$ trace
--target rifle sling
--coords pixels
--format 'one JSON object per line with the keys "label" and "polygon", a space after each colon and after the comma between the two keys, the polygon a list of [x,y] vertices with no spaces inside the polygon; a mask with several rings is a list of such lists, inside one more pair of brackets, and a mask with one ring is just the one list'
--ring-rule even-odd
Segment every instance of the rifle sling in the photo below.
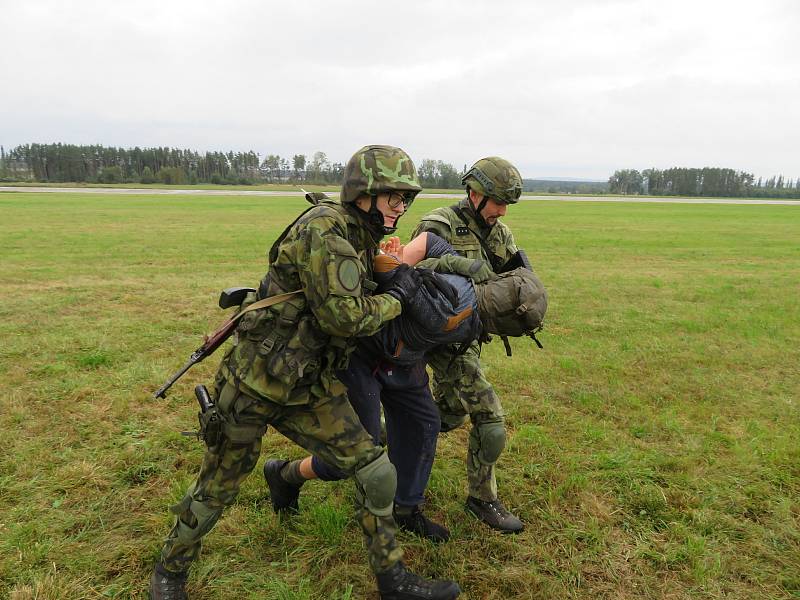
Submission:
{"label": "rifle sling", "polygon": [[302,293],[302,290],[297,290],[288,292],[271,296],[255,302],[244,309],[232,317],[231,317],[230,321],[237,321],[247,313],[251,311],[269,307],[288,300],[297,295]]}

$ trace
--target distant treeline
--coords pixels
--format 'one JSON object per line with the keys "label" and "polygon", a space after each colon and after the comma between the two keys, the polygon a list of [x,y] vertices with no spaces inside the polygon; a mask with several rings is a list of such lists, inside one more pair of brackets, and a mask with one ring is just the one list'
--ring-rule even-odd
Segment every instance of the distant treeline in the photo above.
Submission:
{"label": "distant treeline", "polygon": [[599,182],[593,181],[546,180],[528,179],[523,179],[523,191],[536,193],[581,194],[600,194],[608,192],[608,183],[603,181]]}
{"label": "distant treeline", "polygon": [[785,179],[782,175],[764,179],[759,177],[757,181],[751,173],[723,168],[676,168],[663,170],[649,169],[641,171],[629,169],[616,171],[609,179],[608,186],[609,192],[621,194],[644,194],[658,196],[745,197],[795,198],[800,198],[800,177],[795,182],[791,178]]}
{"label": "distant treeline", "polygon": [[[224,184],[291,183],[340,184],[343,178],[344,164],[329,161],[324,151],[315,152],[309,160],[305,154],[297,154],[290,159],[271,154],[262,159],[256,152],[209,152],[201,153],[191,150],[172,148],[120,148],[97,145],[55,144],[27,144],[18,146],[7,152],[0,146],[0,181],[30,180],[44,182],[129,183],[157,183],[187,185],[203,183]],[[451,188],[460,186],[461,173],[453,166],[442,161],[424,159],[418,167],[422,186],[432,188]]]}

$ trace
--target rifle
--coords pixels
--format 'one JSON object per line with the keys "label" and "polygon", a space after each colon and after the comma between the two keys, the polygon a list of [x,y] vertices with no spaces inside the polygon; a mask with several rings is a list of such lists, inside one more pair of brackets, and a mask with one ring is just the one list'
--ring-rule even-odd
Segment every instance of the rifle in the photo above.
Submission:
{"label": "rifle", "polygon": [[[275,295],[255,302],[231,317],[209,336],[205,336],[204,343],[191,354],[187,362],[174,374],[154,393],[153,398],[165,398],[167,390],[194,365],[200,362],[209,356],[232,335],[241,317],[248,312],[283,302],[302,292],[302,290]],[[241,304],[248,293],[255,292],[254,288],[238,287],[225,289],[220,295],[219,304],[220,308],[227,308]]]}
{"label": "rifle", "polygon": [[523,267],[531,271],[533,271],[531,264],[525,251],[520,248],[511,258],[496,271],[498,274],[507,272],[518,268]]}

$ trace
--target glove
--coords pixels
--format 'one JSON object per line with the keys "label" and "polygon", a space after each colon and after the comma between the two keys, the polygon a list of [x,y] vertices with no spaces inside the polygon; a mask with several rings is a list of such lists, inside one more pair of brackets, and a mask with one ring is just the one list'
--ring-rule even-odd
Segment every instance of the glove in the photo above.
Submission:
{"label": "glove", "polygon": [[440,257],[426,259],[417,264],[417,268],[424,267],[431,268],[438,273],[445,273],[461,275],[470,279],[477,284],[484,283],[496,277],[496,275],[488,263],[480,259],[472,259],[456,255],[444,255]]}
{"label": "glove", "polygon": [[393,276],[383,292],[391,295],[400,301],[404,309],[417,293],[422,283],[422,275],[417,272],[414,268],[406,264],[400,264],[394,271]]}
{"label": "glove", "polygon": [[455,287],[451,285],[448,281],[430,269],[421,268],[417,268],[416,272],[420,275],[422,283],[425,287],[431,297],[436,297],[440,295],[444,296],[449,302],[454,310],[458,305],[458,293]]}

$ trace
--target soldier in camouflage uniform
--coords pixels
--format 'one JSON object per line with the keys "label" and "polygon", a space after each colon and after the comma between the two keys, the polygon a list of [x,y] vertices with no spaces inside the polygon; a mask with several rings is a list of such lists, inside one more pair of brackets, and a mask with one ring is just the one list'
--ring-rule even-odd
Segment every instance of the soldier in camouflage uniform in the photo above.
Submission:
{"label": "soldier in camouflage uniform", "polygon": [[[495,473],[495,465],[505,445],[505,416],[498,397],[483,373],[479,357],[479,345],[475,341],[464,354],[456,355],[453,347],[428,356],[433,373],[432,389],[442,420],[441,431],[446,432],[462,425],[468,418],[472,421],[467,457],[468,490],[467,508],[489,526],[504,533],[516,533],[524,529],[520,519],[508,511],[498,497]],[[448,241],[461,256],[487,261],[497,273],[518,251],[511,230],[498,219],[506,214],[507,206],[517,202],[521,194],[522,180],[518,170],[509,162],[499,157],[488,157],[477,161],[462,179],[467,195],[458,205],[436,209],[422,218],[413,235],[428,231],[436,234]]]}
{"label": "soldier in camouflage uniform", "polygon": [[189,566],[199,555],[202,539],[236,498],[241,484],[258,462],[262,439],[268,425],[355,479],[357,519],[364,534],[371,568],[375,572],[381,599],[454,598],[461,592],[453,581],[423,579],[404,568],[401,549],[396,541],[392,507],[397,475],[383,448],[374,445],[349,403],[344,386],[334,374],[346,365],[356,337],[373,335],[386,322],[396,317],[423,282],[413,269],[404,270],[383,294],[372,295],[371,268],[385,226],[394,224],[420,190],[415,167],[404,151],[390,146],[367,146],[358,151],[347,164],[340,202],[326,199],[302,214],[275,243],[269,253],[269,269],[256,294],[250,294],[242,308],[260,299],[300,290],[291,300],[247,313],[239,323],[231,349],[225,354],[217,374],[213,396],[222,420],[222,438],[207,450],[197,479],[180,502],[170,510],[177,516],[151,577],[150,596],[157,600],[186,599],[185,583]]}

